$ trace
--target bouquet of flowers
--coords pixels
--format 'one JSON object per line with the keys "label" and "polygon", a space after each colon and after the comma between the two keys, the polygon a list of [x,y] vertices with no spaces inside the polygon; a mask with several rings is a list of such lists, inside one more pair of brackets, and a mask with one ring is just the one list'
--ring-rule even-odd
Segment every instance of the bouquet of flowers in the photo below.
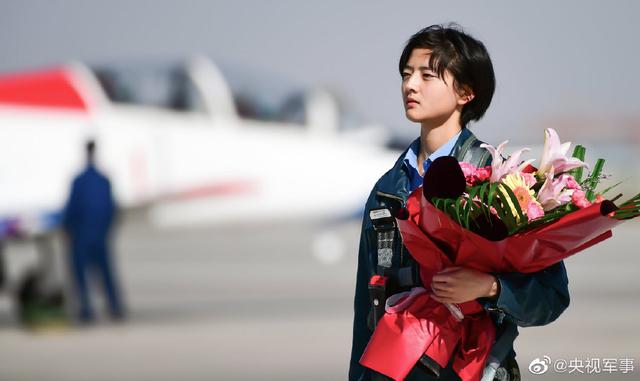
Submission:
{"label": "bouquet of flowers", "polygon": [[[489,273],[512,272],[529,273],[539,271],[612,236],[611,229],[622,222],[640,215],[640,194],[617,206],[613,203],[620,195],[608,200],[604,197],[615,185],[600,192],[595,191],[602,179],[603,159],[598,160],[588,176],[583,179],[585,148],[576,145],[572,157],[566,157],[571,143],[562,144],[554,129],[547,129],[543,154],[538,168],[531,166],[532,160],[521,162],[520,157],[527,149],[518,150],[505,160],[502,156],[506,141],[496,148],[484,144],[494,158],[490,167],[477,168],[467,163],[458,163],[454,157],[442,157],[435,160],[425,174],[423,187],[413,192],[407,200],[406,209],[396,216],[403,242],[420,267],[420,278],[427,288],[433,276],[445,267],[462,266]],[[495,336],[495,327],[483,307],[476,300],[458,304],[442,304],[430,298],[423,287],[389,297],[386,303],[386,312],[378,324],[360,361],[364,365],[396,380],[402,380],[419,360],[436,374],[452,360],[454,370],[463,381],[480,380]]]}

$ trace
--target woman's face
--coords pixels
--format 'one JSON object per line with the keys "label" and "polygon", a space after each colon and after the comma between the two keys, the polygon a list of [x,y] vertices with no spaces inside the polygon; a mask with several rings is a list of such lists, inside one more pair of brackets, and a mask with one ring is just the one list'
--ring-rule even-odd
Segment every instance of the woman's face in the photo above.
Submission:
{"label": "woman's face", "polygon": [[444,74],[444,80],[438,77],[436,73],[429,66],[430,50],[422,48],[416,48],[412,52],[402,73],[402,94],[407,118],[413,122],[421,122],[430,121],[441,124],[448,120],[457,108],[469,101],[468,97],[461,97],[453,86],[453,77],[447,69]]}

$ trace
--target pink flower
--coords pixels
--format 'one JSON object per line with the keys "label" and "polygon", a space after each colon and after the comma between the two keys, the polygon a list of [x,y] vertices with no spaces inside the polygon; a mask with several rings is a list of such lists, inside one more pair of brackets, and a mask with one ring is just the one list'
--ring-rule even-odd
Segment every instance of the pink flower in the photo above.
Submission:
{"label": "pink flower", "polygon": [[[520,211],[526,214],[529,221],[545,214],[541,206],[535,198],[535,193],[527,183],[524,174],[520,173],[513,173],[506,176],[501,182],[508,188],[511,189],[514,195],[517,200]],[[507,199],[506,203],[512,210],[515,216],[516,213],[516,209],[511,200]],[[529,214],[530,211],[532,215]]]}
{"label": "pink flower", "polygon": [[459,162],[460,166],[467,183],[467,185],[472,186],[485,181],[488,180],[491,175],[491,167],[489,166],[478,168],[470,163],[464,162]]}
{"label": "pink flower", "polygon": [[565,189],[568,180],[566,176],[561,176],[554,179],[553,167],[551,170],[545,174],[546,179],[539,191],[537,197],[539,203],[541,204],[544,211],[548,211],[565,204],[571,201],[572,193],[575,191],[571,189]]}
{"label": "pink flower", "polygon": [[575,190],[572,195],[571,199],[574,205],[581,209],[586,208],[592,205],[590,201],[586,198],[585,192],[581,190]]}
{"label": "pink flower", "polygon": [[537,182],[537,180],[535,176],[531,173],[521,173],[522,176],[525,181],[526,185],[530,188],[534,186]]}
{"label": "pink flower", "polygon": [[543,216],[544,216],[544,211],[540,204],[536,202],[530,202],[527,208],[526,212],[528,220],[529,221],[531,221],[539,218]]}
{"label": "pink flower", "polygon": [[490,151],[492,158],[492,165],[491,163],[492,171],[490,177],[490,182],[493,183],[501,181],[506,176],[511,173],[520,171],[535,160],[528,160],[520,164],[520,156],[525,152],[529,151],[528,147],[521,149],[513,153],[507,160],[503,160],[502,153],[508,141],[503,141],[497,148],[487,144],[483,144],[480,146]]}
{"label": "pink flower", "polygon": [[467,178],[472,177],[477,169],[474,165],[466,162],[460,162],[459,164],[465,177]]}
{"label": "pink flower", "polygon": [[460,166],[468,186],[472,186],[475,185],[475,181],[474,174],[477,168],[473,165],[469,163],[465,162],[459,162]]}
{"label": "pink flower", "polygon": [[519,206],[521,210],[527,210],[529,204],[533,201],[532,192],[529,188],[520,186],[522,187],[517,187],[512,190],[518,202]]}
{"label": "pink flower", "polygon": [[478,182],[483,182],[489,179],[491,175],[492,171],[492,167],[490,166],[485,166],[487,167],[477,168],[477,169],[475,173],[475,176]]}
{"label": "pink flower", "polygon": [[547,128],[545,131],[545,141],[542,156],[538,170],[538,176],[541,177],[545,175],[553,169],[554,173],[562,173],[575,168],[582,167],[588,167],[585,163],[576,158],[566,156],[571,144],[571,142],[561,143],[557,132],[551,128]]}
{"label": "pink flower", "polygon": [[605,199],[601,194],[597,194],[595,199],[594,203],[602,203]]}
{"label": "pink flower", "polygon": [[563,176],[567,176],[567,183],[566,185],[568,189],[574,189],[581,190],[582,188],[578,182],[577,182],[573,176],[569,175],[561,175]]}

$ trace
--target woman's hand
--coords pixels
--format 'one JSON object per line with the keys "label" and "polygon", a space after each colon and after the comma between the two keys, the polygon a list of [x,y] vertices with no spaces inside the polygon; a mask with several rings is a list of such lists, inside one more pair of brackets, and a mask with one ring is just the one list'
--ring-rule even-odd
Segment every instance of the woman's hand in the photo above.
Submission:
{"label": "woman's hand", "polygon": [[431,286],[432,292],[430,296],[437,301],[443,303],[462,303],[482,297],[489,297],[493,298],[499,296],[499,282],[495,276],[465,267],[449,267],[436,274],[433,278]]}

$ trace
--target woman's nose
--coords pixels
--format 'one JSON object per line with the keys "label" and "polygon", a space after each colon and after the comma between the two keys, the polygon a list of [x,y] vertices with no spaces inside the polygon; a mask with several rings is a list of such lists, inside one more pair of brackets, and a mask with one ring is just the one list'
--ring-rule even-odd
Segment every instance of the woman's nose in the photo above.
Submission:
{"label": "woman's nose", "polygon": [[417,76],[414,74],[413,74],[406,80],[405,85],[406,90],[415,91],[417,90],[418,84],[418,76]]}

